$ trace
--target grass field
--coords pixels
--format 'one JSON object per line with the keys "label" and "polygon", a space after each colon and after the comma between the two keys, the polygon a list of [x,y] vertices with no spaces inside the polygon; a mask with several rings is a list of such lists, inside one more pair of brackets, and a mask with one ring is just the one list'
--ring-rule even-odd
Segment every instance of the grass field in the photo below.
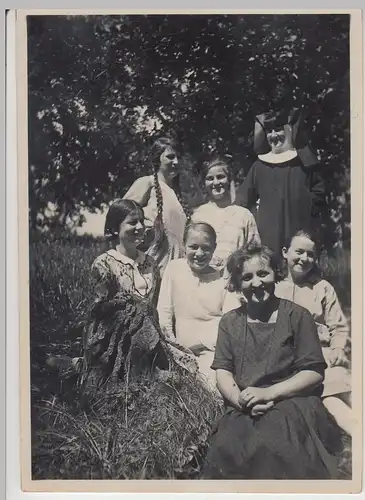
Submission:
{"label": "grass field", "polygon": [[[196,380],[176,373],[165,379],[151,377],[129,385],[116,394],[107,394],[91,403],[87,409],[83,406],[73,380],[61,382],[58,376],[47,369],[45,361],[49,355],[80,356],[82,352],[80,333],[75,326],[84,316],[93,294],[90,278],[90,268],[94,258],[106,249],[104,241],[86,236],[62,235],[58,238],[32,234],[30,248],[30,310],[32,425],[32,466],[34,479],[85,479],[198,478],[211,425],[222,412],[221,404]],[[327,279],[335,286],[345,311],[350,320],[350,252],[339,251],[336,256],[322,256],[321,261]],[[351,453],[347,442],[347,450],[342,460],[343,476],[348,478],[351,470]]]}

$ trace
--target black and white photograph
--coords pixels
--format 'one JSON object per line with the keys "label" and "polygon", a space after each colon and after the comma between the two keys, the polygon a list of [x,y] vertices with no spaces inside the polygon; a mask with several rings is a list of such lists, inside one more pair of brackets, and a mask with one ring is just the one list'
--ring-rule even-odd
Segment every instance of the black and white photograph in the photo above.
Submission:
{"label": "black and white photograph", "polygon": [[[352,195],[355,145],[352,141],[362,110],[352,102],[354,71],[361,73],[362,59],[352,58],[352,31],[358,12],[322,13],[204,13],[40,14],[28,12],[25,21],[26,144],[22,147],[25,160],[20,198],[26,208],[22,250],[27,254],[26,293],[28,317],[23,337],[26,380],[23,414],[30,430],[26,477],[42,490],[42,483],[88,480],[115,480],[124,484],[129,480],[156,480],[198,485],[201,492],[209,481],[221,480],[219,488],[233,480],[250,481],[279,480],[278,492],[289,481],[313,481],[324,489],[332,481],[350,492],[356,463],[353,445],[361,438],[361,416],[352,405],[355,400],[359,409],[362,395],[354,387],[354,355],[361,356],[362,311],[354,307],[352,237],[356,227],[350,211],[362,203]],[[362,170],[361,158],[355,168]]]}

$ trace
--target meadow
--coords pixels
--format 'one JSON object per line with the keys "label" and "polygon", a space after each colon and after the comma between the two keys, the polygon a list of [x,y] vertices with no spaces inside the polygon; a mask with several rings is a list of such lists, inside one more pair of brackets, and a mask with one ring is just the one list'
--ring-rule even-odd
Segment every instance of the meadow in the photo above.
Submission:
{"label": "meadow", "polygon": [[[47,356],[80,356],[82,352],[80,323],[86,316],[93,294],[90,278],[90,268],[94,258],[107,249],[104,239],[86,235],[82,236],[69,233],[51,234],[32,233],[30,238],[30,321],[32,430],[32,473],[34,479],[198,479],[206,448],[206,441],[212,426],[223,410],[221,403],[194,377],[172,372],[166,376],[147,376],[142,380],[131,382],[116,393],[107,393],[85,406],[74,378],[62,379],[46,365]],[[335,287],[349,320],[351,308],[350,285],[350,251],[340,249],[332,255],[322,254],[321,261],[326,277]],[[342,457],[341,468],[344,479],[351,476],[351,445],[346,441],[346,450]]]}

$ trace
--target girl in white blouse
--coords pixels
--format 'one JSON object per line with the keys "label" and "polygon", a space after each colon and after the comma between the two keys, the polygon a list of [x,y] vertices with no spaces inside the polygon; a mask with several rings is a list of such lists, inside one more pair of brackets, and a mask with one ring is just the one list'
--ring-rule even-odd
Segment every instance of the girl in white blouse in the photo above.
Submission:
{"label": "girl in white blouse", "polygon": [[196,209],[192,215],[192,221],[197,222],[205,222],[211,225],[214,229],[217,235],[217,245],[210,265],[220,268],[224,267],[230,254],[240,247],[242,247],[248,244],[261,243],[254,216],[248,209],[237,205],[233,205],[234,197],[234,186],[227,163],[221,159],[217,159],[212,162],[207,164],[203,172],[206,192],[210,200]]}
{"label": "girl in white blouse", "polygon": [[222,275],[222,271],[211,267],[210,262],[216,247],[216,235],[214,229],[206,223],[190,223],[187,227],[184,234],[184,244],[186,258],[170,261],[163,275],[158,303],[158,311],[161,328],[164,334],[190,350],[196,355],[200,372],[206,376],[210,385],[215,387],[215,373],[210,369],[213,359],[218,330],[218,325],[223,313],[240,306],[236,295],[228,291],[225,287],[226,282]]}

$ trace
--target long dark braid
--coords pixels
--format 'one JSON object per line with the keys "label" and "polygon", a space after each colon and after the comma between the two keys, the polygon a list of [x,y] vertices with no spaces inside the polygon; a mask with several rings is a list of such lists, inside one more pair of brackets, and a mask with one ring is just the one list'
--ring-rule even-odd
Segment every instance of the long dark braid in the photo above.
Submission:
{"label": "long dark braid", "polygon": [[[156,195],[158,212],[158,216],[162,219],[163,211],[163,201],[161,189],[158,179],[157,174],[160,164],[160,158],[162,153],[169,147],[174,150],[178,149],[177,148],[176,143],[171,139],[163,137],[155,141],[151,149],[151,158],[152,168],[154,180],[154,186],[156,191]],[[172,187],[183,210],[188,219],[190,219],[190,211],[188,205],[183,198],[181,190],[181,186],[180,175],[177,175],[172,182]]]}
{"label": "long dark braid", "polygon": [[167,242],[164,229],[163,216],[163,198],[160,184],[158,178],[158,171],[160,164],[160,156],[167,147],[174,147],[174,144],[172,140],[167,138],[161,138],[156,140],[152,146],[150,155],[154,186],[156,194],[157,208],[157,214],[154,226],[154,239],[148,251],[148,254],[154,257],[158,262],[162,256],[163,256]]}
{"label": "long dark braid", "polygon": [[182,195],[181,188],[181,182],[180,175],[178,175],[173,179],[172,183],[172,187],[183,210],[187,218],[187,221],[190,221],[191,217],[191,211],[189,206]]}

